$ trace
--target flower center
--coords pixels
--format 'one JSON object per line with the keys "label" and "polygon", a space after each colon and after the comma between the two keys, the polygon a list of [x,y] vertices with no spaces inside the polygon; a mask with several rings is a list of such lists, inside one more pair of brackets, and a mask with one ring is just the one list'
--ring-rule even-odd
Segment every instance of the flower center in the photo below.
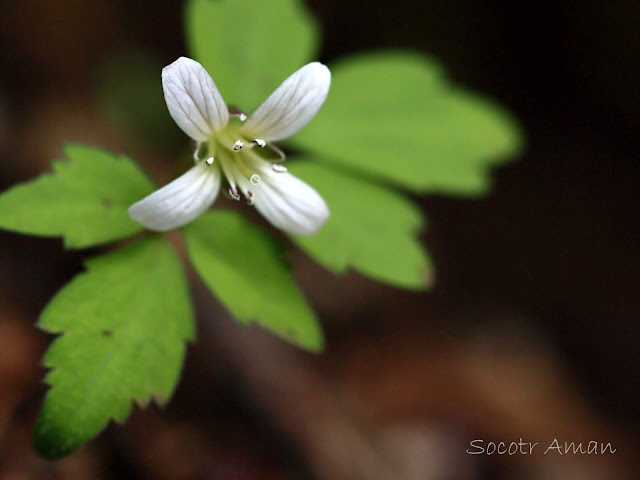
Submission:
{"label": "flower center", "polygon": [[197,148],[194,157],[196,163],[203,160],[207,166],[211,166],[217,161],[221,168],[227,181],[229,196],[236,201],[240,201],[240,193],[242,193],[250,205],[255,199],[251,188],[258,185],[262,180],[261,173],[270,168],[274,171],[280,173],[287,171],[286,167],[276,163],[271,164],[257,152],[268,146],[270,150],[277,153],[281,159],[285,159],[284,153],[280,149],[260,138],[253,138],[246,131],[242,123],[246,120],[245,114],[236,114],[224,128],[216,132],[210,140]]}

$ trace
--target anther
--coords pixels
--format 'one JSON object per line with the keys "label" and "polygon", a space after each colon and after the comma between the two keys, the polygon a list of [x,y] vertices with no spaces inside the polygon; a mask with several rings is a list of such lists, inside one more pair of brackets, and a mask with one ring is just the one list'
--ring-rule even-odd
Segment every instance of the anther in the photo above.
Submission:
{"label": "anther", "polygon": [[243,148],[244,144],[241,140],[237,140],[234,144],[233,149],[235,151],[237,151]]}
{"label": "anther", "polygon": [[254,139],[253,141],[258,147],[263,148],[266,146],[266,141],[261,139]]}
{"label": "anther", "polygon": [[212,156],[205,160],[205,162],[207,166],[211,166],[214,162],[214,157]]}
{"label": "anther", "polygon": [[229,193],[232,199],[238,201],[240,200],[240,196],[237,191],[233,186],[230,186],[229,189]]}
{"label": "anther", "polygon": [[261,179],[261,177],[257,174],[252,174],[249,180],[252,185],[256,185],[260,183]]}
{"label": "anther", "polygon": [[246,195],[247,204],[249,205],[253,205],[254,201],[253,195],[251,191],[247,190]]}
{"label": "anther", "polygon": [[280,164],[276,163],[273,163],[271,166],[273,171],[274,171],[278,173],[284,173],[288,171],[288,169],[284,166]]}

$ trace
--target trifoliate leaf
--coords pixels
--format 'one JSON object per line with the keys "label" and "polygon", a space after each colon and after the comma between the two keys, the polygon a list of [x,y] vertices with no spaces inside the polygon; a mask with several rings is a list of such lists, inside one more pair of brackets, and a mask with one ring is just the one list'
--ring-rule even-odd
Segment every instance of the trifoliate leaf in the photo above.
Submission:
{"label": "trifoliate leaf", "polygon": [[347,167],[420,193],[435,192],[465,195],[484,194],[490,184],[488,167],[507,160],[519,151],[521,140],[518,126],[512,117],[495,103],[452,85],[434,61],[416,54],[386,52],[350,57],[332,67],[332,85],[327,101],[315,119],[293,138],[296,144],[318,152],[318,159]]}
{"label": "trifoliate leaf", "polygon": [[47,236],[63,236],[65,245],[71,248],[81,248],[104,243],[126,237],[142,230],[142,226],[130,219],[127,210],[130,205],[153,191],[154,185],[136,163],[124,156],[118,157],[97,148],[78,145],[68,145],[65,149],[67,160],[53,161],[53,173],[43,175],[31,181],[15,186],[0,194],[0,228],[27,234]]}
{"label": "trifoliate leaf", "polygon": [[99,433],[111,419],[121,423],[128,417],[133,401],[144,405],[151,399],[165,405],[175,389],[185,356],[186,341],[194,338],[193,315],[185,279],[177,255],[162,236],[148,238],[118,251],[92,259],[86,263],[87,271],[79,275],[55,296],[41,315],[39,326],[48,332],[60,334],[43,358],[45,366],[53,369],[45,378],[50,387],[34,429],[34,445],[40,453],[49,458],[57,458],[68,454]]}
{"label": "trifoliate leaf", "polygon": [[330,216],[326,224],[316,235],[308,237],[292,236],[293,241],[309,255],[327,268],[340,274],[350,267],[377,280],[408,289],[425,289],[431,284],[433,277],[433,267],[417,236],[424,223],[421,211],[406,198],[391,190],[334,170],[308,160],[291,164],[289,170],[309,183],[321,194],[329,206]]}
{"label": "trifoliate leaf", "polygon": [[249,113],[263,101],[291,74],[307,62],[315,60],[320,34],[314,18],[307,12],[301,0],[189,0],[186,9],[186,25],[187,39],[191,55],[207,69],[227,102],[243,109]]}
{"label": "trifoliate leaf", "polygon": [[315,316],[292,279],[288,267],[283,258],[283,250],[270,235],[235,212],[218,211],[201,216],[184,229],[188,254],[196,270],[210,289],[239,321],[245,323],[255,321],[263,327],[305,349],[316,351],[323,349],[323,335]]}

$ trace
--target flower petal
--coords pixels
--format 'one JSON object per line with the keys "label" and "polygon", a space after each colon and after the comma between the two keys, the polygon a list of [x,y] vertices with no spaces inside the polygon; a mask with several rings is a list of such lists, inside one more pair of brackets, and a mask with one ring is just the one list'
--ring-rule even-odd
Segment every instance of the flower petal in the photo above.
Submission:
{"label": "flower petal", "polygon": [[289,137],[301,129],[315,116],[327,97],[331,80],[331,73],[326,66],[318,62],[314,62],[302,67],[283,82],[255,112],[245,124],[245,128],[258,138],[268,141],[276,141]]}
{"label": "flower petal", "polygon": [[224,127],[228,123],[229,113],[220,93],[213,80],[200,63],[185,57],[180,58],[162,69],[162,81],[165,100],[171,116],[181,129],[195,141],[207,141],[214,132]]}
{"label": "flower petal", "polygon": [[208,209],[215,199],[219,191],[221,179],[219,168],[216,164],[209,166],[201,162],[184,174],[130,207],[128,211],[131,218],[139,222],[147,228],[156,231],[168,231],[187,224]]}
{"label": "flower petal", "polygon": [[329,209],[321,196],[310,186],[296,177],[288,173],[278,173],[267,169],[260,169],[261,182],[252,188],[254,195],[254,206],[266,219],[276,227],[288,233],[307,236],[315,233],[324,225],[329,215]]}

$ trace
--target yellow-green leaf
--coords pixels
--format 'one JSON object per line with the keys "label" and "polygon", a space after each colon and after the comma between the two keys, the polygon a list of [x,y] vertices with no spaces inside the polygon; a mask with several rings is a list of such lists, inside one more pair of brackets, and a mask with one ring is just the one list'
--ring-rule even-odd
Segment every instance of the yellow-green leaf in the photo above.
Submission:
{"label": "yellow-green leaf", "polygon": [[322,350],[324,343],[321,328],[303,296],[293,280],[288,267],[283,258],[283,250],[273,237],[235,212],[227,211],[216,211],[201,216],[185,228],[188,254],[197,272],[211,290],[239,322],[246,323],[253,321],[302,348],[312,351]]}
{"label": "yellow-green leaf", "polygon": [[57,458],[68,454],[95,436],[112,420],[122,422],[127,418],[133,403],[145,404],[152,400],[165,405],[175,389],[185,356],[186,341],[194,338],[193,315],[186,283],[179,261],[173,250],[163,237],[154,236],[117,251],[86,261],[87,271],[78,275],[52,299],[41,315],[39,326],[47,332],[59,334],[44,357],[44,365],[51,369],[45,380],[51,386],[34,429],[34,443],[37,450],[47,458]]}
{"label": "yellow-green leaf", "polygon": [[434,276],[432,264],[418,237],[424,223],[422,212],[408,199],[388,188],[373,184],[306,159],[290,164],[290,171],[311,184],[324,198],[330,208],[330,217],[326,224],[316,235],[308,237],[292,236],[294,242],[310,256],[327,268],[337,273],[342,273],[350,267],[374,279],[407,289],[424,289],[431,285]]}
{"label": "yellow-green leaf", "polygon": [[17,185],[0,194],[0,228],[26,234],[49,236],[62,236],[66,247],[81,248],[101,244],[129,236],[142,230],[142,225],[130,219],[127,210],[129,206],[154,190],[154,184],[134,161],[124,156],[116,156],[98,148],[79,145],[68,145],[65,149],[66,159],[53,162],[53,173],[42,175],[34,180]]}
{"label": "yellow-green leaf", "polygon": [[403,52],[383,52],[348,57],[332,67],[332,84],[328,99],[316,118],[293,139],[297,145],[314,151],[318,160],[340,165],[366,175],[410,189],[416,193],[436,192],[464,195],[484,194],[490,186],[489,167],[511,159],[519,150],[522,141],[519,128],[512,116],[494,102],[451,84],[436,61],[420,55]]}

